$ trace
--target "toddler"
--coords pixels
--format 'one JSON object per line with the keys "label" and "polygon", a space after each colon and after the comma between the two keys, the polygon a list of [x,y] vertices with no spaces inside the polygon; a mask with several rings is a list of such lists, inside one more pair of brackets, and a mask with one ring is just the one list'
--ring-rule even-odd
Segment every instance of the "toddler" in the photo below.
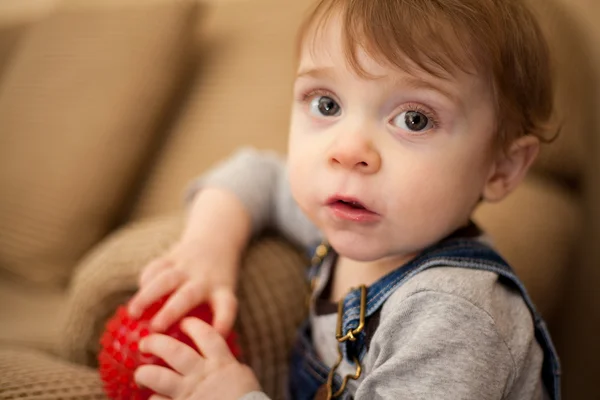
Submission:
{"label": "toddler", "polygon": [[291,358],[288,397],[292,399],[499,399],[518,400],[560,398],[559,365],[549,334],[520,281],[470,218],[480,201],[495,202],[504,198],[522,181],[552,125],[553,104],[548,49],[533,15],[520,0],[320,0],[301,28],[287,161],[270,153],[247,149],[227,160],[194,183],[189,200],[189,218],[181,238],[169,252],[146,266],[140,278],[140,289],[130,303],[130,313],[137,317],[146,306],[169,292],[173,294],[152,322],[158,333],[203,301],[210,302],[216,315],[213,327],[194,319],[184,319],[181,327],[199,345],[202,355],[182,343],[155,332],[140,343],[141,350],[162,357],[173,369],[145,365],[136,370],[136,382],[157,392],[153,399],[266,399],[252,371],[233,358],[222,338],[232,327],[237,309],[235,289],[241,255],[251,236],[269,225],[300,245],[316,248],[310,272],[312,287],[310,317],[301,328]]}

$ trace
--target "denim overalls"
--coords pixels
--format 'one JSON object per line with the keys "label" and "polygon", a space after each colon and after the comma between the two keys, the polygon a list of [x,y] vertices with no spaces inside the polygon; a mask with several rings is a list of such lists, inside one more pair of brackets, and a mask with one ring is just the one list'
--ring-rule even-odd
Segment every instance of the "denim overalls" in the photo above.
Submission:
{"label": "denim overalls", "polygon": [[[519,291],[532,314],[535,328],[535,336],[544,353],[542,372],[544,386],[552,400],[560,400],[560,367],[558,358],[545,323],[537,312],[523,285],[506,262],[493,250],[477,239],[453,236],[427,249],[406,265],[390,273],[363,291],[361,299],[361,289],[354,289],[343,300],[338,313],[338,334],[346,337],[350,336],[352,340],[345,340],[336,335],[340,343],[340,357],[352,362],[357,360],[361,362],[367,350],[365,339],[365,330],[361,323],[361,300],[363,306],[362,322],[377,313],[390,295],[402,284],[416,274],[428,268],[441,267],[457,267],[490,271],[498,274],[502,283],[511,286]],[[300,330],[296,344],[292,352],[288,391],[288,398],[292,400],[313,400],[319,391],[317,398],[330,398],[333,393],[338,395],[337,399],[352,399],[352,394],[340,390],[343,386],[343,378],[335,372],[329,377],[331,370],[318,357],[312,344],[309,324],[305,323]],[[314,260],[311,275],[317,274],[326,253],[321,245],[316,252],[323,256]],[[327,386],[332,387],[327,395]],[[331,381],[328,385],[328,376]]]}

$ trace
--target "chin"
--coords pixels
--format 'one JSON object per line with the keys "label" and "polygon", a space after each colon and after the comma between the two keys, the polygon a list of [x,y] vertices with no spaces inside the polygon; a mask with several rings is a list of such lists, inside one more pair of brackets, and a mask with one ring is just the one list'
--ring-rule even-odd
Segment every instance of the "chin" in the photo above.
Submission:
{"label": "chin", "polygon": [[357,261],[364,262],[374,261],[385,257],[385,253],[382,248],[380,248],[381,243],[376,242],[373,238],[365,238],[357,234],[346,232],[336,232],[326,235],[329,243],[332,247],[340,256]]}

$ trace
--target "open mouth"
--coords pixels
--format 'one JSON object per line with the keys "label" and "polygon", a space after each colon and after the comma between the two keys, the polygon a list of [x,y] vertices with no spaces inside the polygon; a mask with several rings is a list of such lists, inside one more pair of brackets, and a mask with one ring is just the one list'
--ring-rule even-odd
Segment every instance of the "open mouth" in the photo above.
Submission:
{"label": "open mouth", "polygon": [[337,200],[332,203],[333,204],[339,204],[343,206],[349,207],[353,209],[362,210],[367,210],[365,206],[361,203],[357,201],[356,201]]}
{"label": "open mouth", "polygon": [[334,196],[327,201],[327,205],[333,216],[337,219],[348,220],[356,222],[374,222],[380,219],[379,214],[367,208],[367,206],[356,198]]}

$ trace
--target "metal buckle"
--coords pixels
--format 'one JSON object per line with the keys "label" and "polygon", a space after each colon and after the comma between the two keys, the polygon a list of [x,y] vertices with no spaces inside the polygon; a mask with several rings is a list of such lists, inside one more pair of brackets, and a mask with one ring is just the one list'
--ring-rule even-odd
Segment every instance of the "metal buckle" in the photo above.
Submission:
{"label": "metal buckle", "polygon": [[[344,336],[342,330],[343,308],[343,297],[338,303],[338,311],[336,337],[337,340],[340,344],[349,340],[349,341],[356,341],[356,336],[362,332],[365,326],[366,304],[366,285],[360,285],[361,294],[359,320],[359,326],[355,329],[349,329],[347,333]],[[356,357],[354,357],[354,362],[357,366],[356,370],[354,375],[346,375],[343,379],[341,387],[337,392],[333,393],[333,379],[335,375],[335,372],[343,360],[343,356],[341,346],[338,345],[338,358],[335,364],[329,373],[327,381],[327,399],[329,400],[340,396],[346,388],[349,379],[358,380],[362,372],[362,367]]]}

